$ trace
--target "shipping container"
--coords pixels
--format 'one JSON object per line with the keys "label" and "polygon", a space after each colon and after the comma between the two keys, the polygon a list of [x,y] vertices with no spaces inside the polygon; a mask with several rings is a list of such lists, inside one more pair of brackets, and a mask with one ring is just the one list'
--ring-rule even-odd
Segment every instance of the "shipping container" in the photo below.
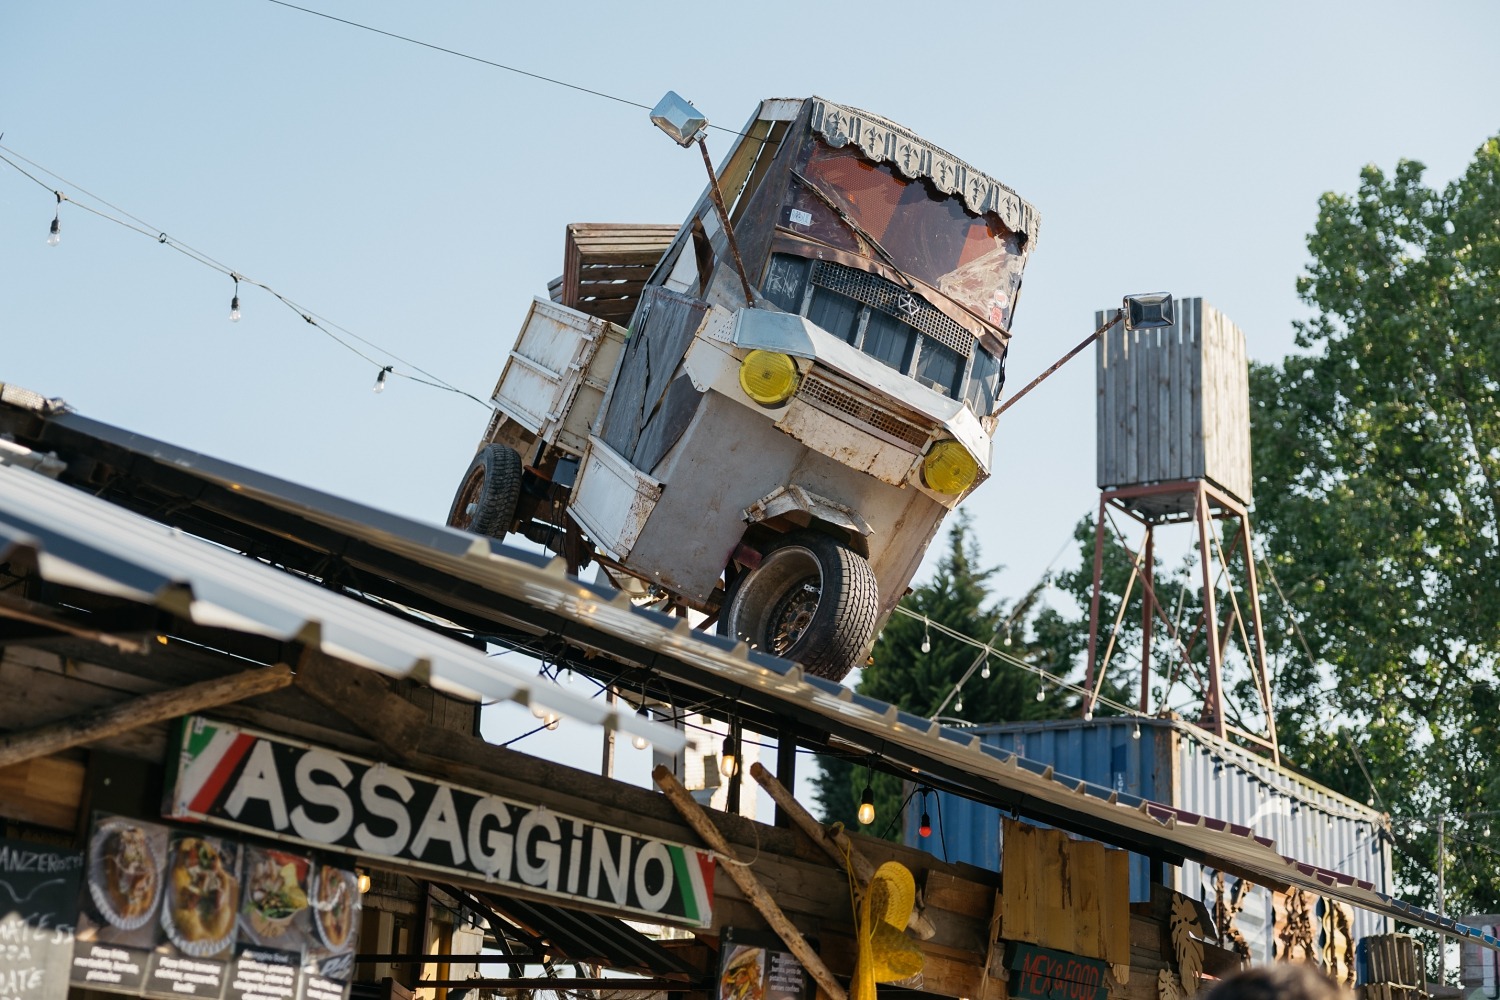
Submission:
{"label": "shipping container", "polygon": [[[1206,816],[1247,826],[1259,836],[1272,838],[1279,853],[1301,862],[1351,875],[1386,893],[1391,893],[1391,859],[1385,819],[1380,812],[1329,790],[1263,758],[1180,721],[1121,717],[973,727],[972,732],[988,745],[1055,768],[1054,772]],[[999,870],[1001,811],[951,794],[932,792],[925,796],[933,833],[926,839],[917,834],[924,796],[916,795],[904,816],[905,842],[944,858]],[[1154,865],[1144,856],[1131,856],[1131,901],[1147,901],[1152,880],[1203,901],[1212,914],[1216,898],[1216,873],[1190,861],[1182,866]],[[1254,887],[1234,922],[1249,944],[1255,961],[1270,961],[1273,917],[1270,891]],[[1355,910],[1355,938],[1394,930],[1387,918]]]}

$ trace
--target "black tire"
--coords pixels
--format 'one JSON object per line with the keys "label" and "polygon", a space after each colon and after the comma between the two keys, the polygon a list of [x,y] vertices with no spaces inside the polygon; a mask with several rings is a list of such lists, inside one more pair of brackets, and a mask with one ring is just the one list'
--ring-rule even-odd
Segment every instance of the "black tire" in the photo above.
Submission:
{"label": "black tire", "polygon": [[522,486],[523,470],[520,454],[506,445],[490,444],[479,451],[465,474],[456,494],[447,519],[447,525],[485,536],[503,538],[513,525]]}
{"label": "black tire", "polygon": [[857,664],[871,637],[878,612],[878,585],[866,559],[831,537],[807,530],[781,536],[764,551],[759,567],[740,573],[726,592],[718,623],[718,634],[744,639],[751,647],[798,662],[809,673],[839,681]]}

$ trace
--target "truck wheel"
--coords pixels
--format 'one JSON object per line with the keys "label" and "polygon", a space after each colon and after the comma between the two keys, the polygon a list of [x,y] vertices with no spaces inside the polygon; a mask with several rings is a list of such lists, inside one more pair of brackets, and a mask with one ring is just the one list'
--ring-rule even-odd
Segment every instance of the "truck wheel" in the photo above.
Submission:
{"label": "truck wheel", "polygon": [[718,634],[740,638],[754,648],[800,663],[809,673],[840,681],[856,664],[872,634],[878,610],[878,585],[866,559],[830,537],[809,530],[783,535],[764,552],[760,565],[739,575],[726,594],[718,624]]}
{"label": "truck wheel", "polygon": [[467,471],[455,496],[447,521],[449,526],[490,537],[503,538],[514,522],[521,490],[523,473],[521,456],[513,448],[499,444],[490,444],[479,451]]}

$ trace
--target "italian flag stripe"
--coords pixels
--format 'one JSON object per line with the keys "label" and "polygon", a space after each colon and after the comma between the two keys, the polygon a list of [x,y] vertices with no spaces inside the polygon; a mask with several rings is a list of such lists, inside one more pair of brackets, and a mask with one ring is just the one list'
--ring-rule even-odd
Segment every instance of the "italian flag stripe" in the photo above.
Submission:
{"label": "italian flag stripe", "polygon": [[255,741],[254,737],[237,731],[221,729],[206,724],[203,734],[208,737],[205,742],[186,751],[180,786],[179,805],[194,815],[206,815],[224,788],[230,776],[248,752]]}
{"label": "italian flag stripe", "polygon": [[685,918],[703,927],[711,925],[711,892],[714,864],[711,855],[700,851],[669,846],[668,850],[672,858]]}

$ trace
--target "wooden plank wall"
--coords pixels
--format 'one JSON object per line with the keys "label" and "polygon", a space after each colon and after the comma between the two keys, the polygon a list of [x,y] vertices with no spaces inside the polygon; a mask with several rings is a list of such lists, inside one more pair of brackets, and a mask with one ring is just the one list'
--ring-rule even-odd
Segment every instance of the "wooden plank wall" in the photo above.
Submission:
{"label": "wooden plank wall", "polygon": [[1046,829],[1003,819],[1001,938],[1105,961],[1122,970],[1131,964],[1128,854],[1093,841],[1076,840],[1061,831]]}
{"label": "wooden plank wall", "polygon": [[[1100,489],[1208,478],[1245,503],[1250,500],[1248,372],[1243,332],[1200,298],[1177,299],[1177,323],[1168,329],[1129,331],[1117,324],[1097,341],[1097,481]],[[1110,313],[1101,310],[1095,314],[1096,325],[1102,325]]]}

